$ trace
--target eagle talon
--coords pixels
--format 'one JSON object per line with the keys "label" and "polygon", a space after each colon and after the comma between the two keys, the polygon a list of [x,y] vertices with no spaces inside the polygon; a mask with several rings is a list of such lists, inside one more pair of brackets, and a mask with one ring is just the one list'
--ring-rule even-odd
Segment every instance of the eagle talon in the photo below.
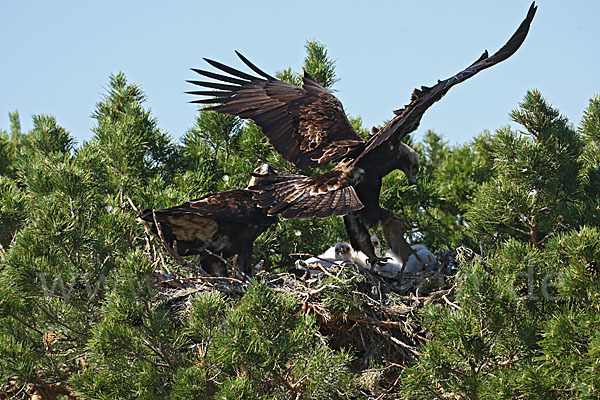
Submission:
{"label": "eagle talon", "polygon": [[388,263],[389,262],[387,261],[392,259],[389,257],[376,257],[366,259],[371,266],[380,265],[384,265]]}

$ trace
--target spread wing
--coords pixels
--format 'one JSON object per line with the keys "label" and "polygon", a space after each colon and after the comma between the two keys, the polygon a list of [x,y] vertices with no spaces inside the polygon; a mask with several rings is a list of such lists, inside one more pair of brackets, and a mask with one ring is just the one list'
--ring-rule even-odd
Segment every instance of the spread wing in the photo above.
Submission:
{"label": "spread wing", "polygon": [[193,69],[197,73],[222,82],[194,81],[187,81],[193,84],[208,88],[215,89],[210,91],[192,91],[187,93],[209,97],[191,102],[193,103],[217,104],[203,109],[234,115],[241,118],[250,119],[260,126],[274,148],[286,159],[301,169],[308,169],[331,162],[340,160],[349,153],[366,144],[352,127],[346,116],[339,100],[319,84],[308,73],[304,74],[302,87],[298,87],[275,78],[260,70],[242,55],[236,52],[243,62],[261,77],[256,77],[212,60],[205,59],[209,64],[231,76],[219,74],[208,71]]}
{"label": "spread wing", "polygon": [[303,219],[314,217],[323,218],[333,214],[338,215],[345,215],[364,207],[352,186],[358,178],[360,171],[348,167],[347,163],[343,162],[338,164],[331,170],[322,174],[309,177],[299,175],[281,176],[276,176],[269,180],[249,188],[258,192],[254,197],[261,207],[268,208],[268,214],[273,215],[277,214],[286,219],[296,217]]}
{"label": "spread wing", "polygon": [[355,162],[384,142],[391,138],[397,143],[401,141],[403,137],[417,129],[422,116],[428,108],[443,97],[453,86],[470,78],[479,72],[503,61],[515,53],[524,41],[526,37],[537,8],[534,1],[530,7],[526,17],[513,35],[504,46],[491,56],[486,51],[472,64],[462,71],[450,78],[444,80],[431,87],[422,86],[421,89],[415,89],[411,97],[411,102],[403,108],[393,112],[397,115],[376,134],[370,137],[363,152],[356,158]]}

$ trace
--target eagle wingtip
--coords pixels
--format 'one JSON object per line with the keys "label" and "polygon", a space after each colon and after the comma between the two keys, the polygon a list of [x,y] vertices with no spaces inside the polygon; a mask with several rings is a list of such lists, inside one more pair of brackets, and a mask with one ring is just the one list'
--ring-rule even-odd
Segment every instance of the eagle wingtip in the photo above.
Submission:
{"label": "eagle wingtip", "polygon": [[536,1],[533,1],[530,6],[526,19],[526,21],[527,21],[531,22],[533,18],[536,13],[538,7],[535,2]]}
{"label": "eagle wingtip", "polygon": [[253,71],[264,78],[265,78],[270,81],[273,81],[277,79],[268,74],[259,68],[254,64],[247,58],[239,52],[240,51],[235,50],[236,55],[241,59],[241,61]]}

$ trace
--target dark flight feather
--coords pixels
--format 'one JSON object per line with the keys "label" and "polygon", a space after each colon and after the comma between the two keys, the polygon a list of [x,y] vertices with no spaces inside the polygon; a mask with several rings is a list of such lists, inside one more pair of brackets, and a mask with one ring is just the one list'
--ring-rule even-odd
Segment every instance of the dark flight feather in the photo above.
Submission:
{"label": "dark flight feather", "polygon": [[245,79],[249,81],[250,81],[257,79],[251,75],[235,69],[219,62],[205,58],[204,59],[205,61],[214,67],[221,70],[222,71],[238,77],[241,78]]}
{"label": "dark flight feather", "polygon": [[[247,83],[243,80],[235,78],[225,75],[214,73],[210,71],[203,70],[192,68],[193,71],[201,75],[214,79],[220,80],[225,82],[232,83],[240,85]],[[199,81],[186,81],[192,83],[198,82]]]}
{"label": "dark flight feather", "polygon": [[298,87],[274,78],[258,68],[237,51],[240,58],[249,68],[261,77],[256,77],[215,61],[206,59],[210,65],[237,78],[230,77],[197,69],[192,70],[202,75],[228,83],[197,81],[188,81],[196,85],[219,90],[210,94],[214,98],[191,101],[195,103],[214,105],[205,109],[251,119],[260,126],[274,148],[286,159],[301,169],[308,169],[331,162],[338,161],[365,143],[355,131],[348,120],[338,99],[321,86],[310,75],[304,74],[304,87]]}
{"label": "dark flight feather", "polygon": [[254,197],[260,206],[268,209],[269,215],[279,214],[284,218],[298,217],[304,219],[317,215],[322,218],[331,215],[344,215],[364,208],[353,187],[354,182],[360,178],[360,171],[347,167],[346,163],[341,163],[326,173],[310,177],[277,171],[273,177],[262,179],[261,184],[250,186],[249,189],[257,192]]}
{"label": "dark flight feather", "polygon": [[499,63],[514,54],[525,40],[537,8],[534,1],[530,7],[526,17],[515,32],[504,46],[491,56],[488,56],[487,50],[473,63],[462,71],[451,77],[442,81],[431,87],[422,86],[420,90],[416,88],[411,97],[411,102],[403,108],[395,111],[396,116],[375,134],[370,139],[365,149],[355,160],[355,163],[388,139],[393,138],[394,143],[399,143],[403,137],[417,129],[422,116],[428,108],[443,97],[453,86],[466,80],[483,70]]}
{"label": "dark flight feather", "polygon": [[273,77],[261,70],[257,67],[238,51],[235,51],[236,55],[250,68],[256,73],[260,75],[269,80],[275,80],[277,79]]}

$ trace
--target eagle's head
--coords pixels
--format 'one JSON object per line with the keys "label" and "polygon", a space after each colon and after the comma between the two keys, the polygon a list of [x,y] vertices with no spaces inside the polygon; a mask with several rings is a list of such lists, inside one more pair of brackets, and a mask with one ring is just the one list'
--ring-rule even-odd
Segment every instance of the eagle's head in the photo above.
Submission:
{"label": "eagle's head", "polygon": [[401,143],[399,147],[399,154],[400,168],[405,174],[408,180],[409,184],[415,184],[420,164],[416,151],[409,146],[403,143]]}
{"label": "eagle's head", "polygon": [[334,250],[335,250],[335,258],[336,260],[347,261],[352,261],[352,250],[351,246],[347,243],[346,242],[336,243]]}
{"label": "eagle's head", "polygon": [[248,184],[248,188],[258,185],[266,181],[266,178],[272,177],[276,175],[277,170],[269,164],[261,160],[258,160],[259,164],[254,170],[251,178]]}

